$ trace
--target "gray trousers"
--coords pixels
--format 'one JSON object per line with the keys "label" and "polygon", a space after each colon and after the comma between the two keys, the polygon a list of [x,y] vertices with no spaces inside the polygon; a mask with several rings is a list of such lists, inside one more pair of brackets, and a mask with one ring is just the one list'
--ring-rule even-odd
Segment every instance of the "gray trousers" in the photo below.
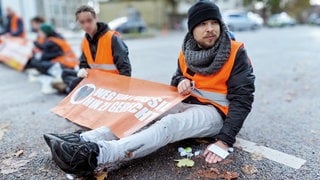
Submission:
{"label": "gray trousers", "polygon": [[207,105],[202,105],[179,103],[165,114],[156,122],[148,127],[132,135],[119,139],[114,136],[108,128],[104,127],[89,131],[81,134],[81,137],[86,141],[96,142],[99,147],[98,164],[110,163],[129,160],[147,155],[170,143],[189,138],[205,137],[217,135],[222,127],[223,121],[220,115],[214,107]]}

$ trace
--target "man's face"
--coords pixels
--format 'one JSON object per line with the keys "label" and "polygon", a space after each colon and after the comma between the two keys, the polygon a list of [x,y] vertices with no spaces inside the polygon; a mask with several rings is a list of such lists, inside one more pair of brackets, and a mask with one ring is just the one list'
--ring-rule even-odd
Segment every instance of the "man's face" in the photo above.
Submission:
{"label": "man's face", "polygon": [[8,16],[12,16],[14,13],[12,9],[10,8],[6,8],[7,17]]}
{"label": "man's face", "polygon": [[206,49],[213,47],[216,42],[220,36],[220,26],[218,21],[216,20],[207,20],[202,22],[193,29],[193,36],[194,38],[197,42],[200,47]]}
{"label": "man's face", "polygon": [[94,34],[94,31],[95,33],[97,26],[96,28],[97,19],[89,12],[82,12],[77,15],[77,20],[79,23],[81,27],[86,33],[90,34]]}
{"label": "man's face", "polygon": [[38,31],[40,27],[41,23],[35,22],[37,21],[32,21],[31,23],[31,27],[33,32],[38,32]]}

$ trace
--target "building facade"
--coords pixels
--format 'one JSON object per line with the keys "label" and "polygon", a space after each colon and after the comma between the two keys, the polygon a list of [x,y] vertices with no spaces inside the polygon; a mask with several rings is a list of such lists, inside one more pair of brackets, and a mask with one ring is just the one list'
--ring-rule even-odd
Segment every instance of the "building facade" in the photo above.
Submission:
{"label": "building facade", "polygon": [[25,23],[25,28],[28,32],[30,29],[30,21],[33,17],[37,15],[42,16],[46,19],[46,21],[52,24],[58,28],[65,28],[67,29],[74,28],[76,22],[75,21],[74,13],[77,7],[83,4],[88,4],[89,0],[0,0],[1,4],[2,14],[4,18],[6,15],[6,8],[9,7],[13,9],[18,15],[22,17]]}

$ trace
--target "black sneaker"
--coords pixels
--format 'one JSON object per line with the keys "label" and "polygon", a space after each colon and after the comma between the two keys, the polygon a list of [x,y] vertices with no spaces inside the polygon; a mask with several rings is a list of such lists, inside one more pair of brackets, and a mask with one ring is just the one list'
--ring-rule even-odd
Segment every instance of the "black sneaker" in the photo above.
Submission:
{"label": "black sneaker", "polygon": [[92,175],[94,171],[97,166],[97,157],[99,153],[99,149],[97,144],[96,143],[88,142],[74,143],[70,143],[63,141],[55,140],[51,140],[50,142],[52,153],[52,157],[55,162],[61,169],[67,173],[76,174],[74,175],[81,176],[85,176]]}
{"label": "black sneaker", "polygon": [[50,147],[50,140],[55,140],[53,139],[60,141],[65,141],[71,143],[76,143],[85,142],[81,139],[80,134],[85,131],[83,130],[79,130],[72,133],[60,134],[56,134],[52,133],[44,134],[44,138],[48,146]]}

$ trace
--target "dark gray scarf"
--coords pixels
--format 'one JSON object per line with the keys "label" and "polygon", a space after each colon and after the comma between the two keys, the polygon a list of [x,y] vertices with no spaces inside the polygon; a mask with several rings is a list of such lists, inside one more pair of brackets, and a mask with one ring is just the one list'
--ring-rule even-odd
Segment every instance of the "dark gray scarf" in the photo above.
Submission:
{"label": "dark gray scarf", "polygon": [[194,72],[204,75],[209,75],[214,73],[220,70],[225,63],[229,57],[231,49],[231,42],[226,25],[221,21],[221,32],[219,38],[212,48],[206,49],[199,49],[198,44],[189,32],[185,37],[184,42],[182,48],[188,68]]}

